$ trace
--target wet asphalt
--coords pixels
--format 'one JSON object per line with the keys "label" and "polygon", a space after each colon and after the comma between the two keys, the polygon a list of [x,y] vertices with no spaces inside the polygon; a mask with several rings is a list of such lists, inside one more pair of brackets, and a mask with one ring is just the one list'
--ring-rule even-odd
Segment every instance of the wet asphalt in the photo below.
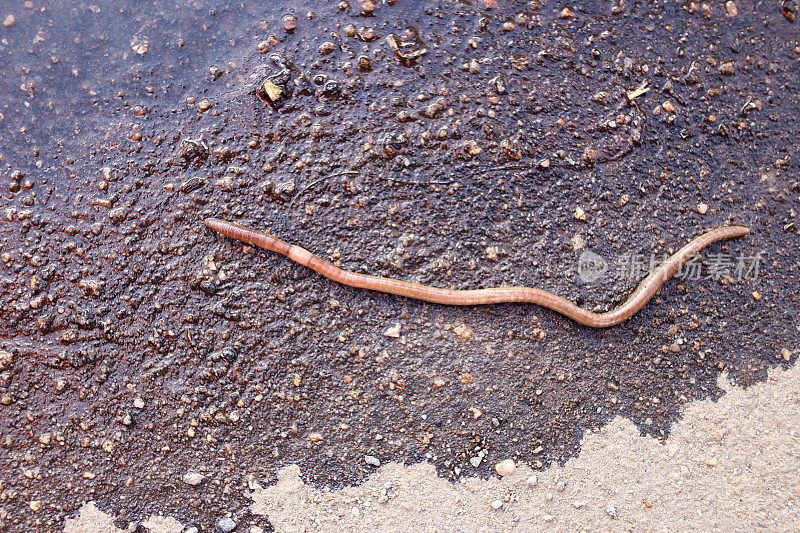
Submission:
{"label": "wet asphalt", "polygon": [[[688,400],[718,397],[721,372],[743,387],[764,380],[768,369],[795,363],[800,332],[796,301],[798,265],[800,41],[790,2],[589,3],[584,6],[531,2],[352,2],[197,4],[188,9],[172,3],[62,6],[11,4],[0,6],[0,54],[5,74],[0,81],[0,209],[0,523],[5,531],[56,530],[89,499],[130,526],[152,514],[169,515],[208,531],[226,514],[240,524],[270,528],[268,517],[250,515],[248,490],[275,481],[277,468],[297,462],[305,479],[324,487],[356,483],[387,461],[434,463],[441,476],[492,475],[496,463],[509,457],[537,468],[575,456],[583,434],[623,415],[655,439],[664,437]],[[213,216],[268,230],[348,270],[459,289],[514,285],[538,286],[600,312],[623,303],[651,264],[709,228],[730,224],[750,225],[749,236],[708,248],[692,270],[665,285],[655,299],[628,322],[605,330],[590,330],[546,309],[513,304],[459,309],[340,286],[276,254],[244,247],[203,227],[203,219]],[[183,480],[190,471],[205,476],[197,486]],[[581,269],[604,263],[600,273]]]}

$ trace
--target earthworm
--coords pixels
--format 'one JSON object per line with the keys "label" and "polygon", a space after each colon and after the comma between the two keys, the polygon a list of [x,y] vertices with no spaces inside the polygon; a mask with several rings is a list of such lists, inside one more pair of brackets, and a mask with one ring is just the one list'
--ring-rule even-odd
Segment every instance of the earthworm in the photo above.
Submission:
{"label": "earthworm", "polygon": [[266,232],[254,230],[233,222],[212,218],[205,221],[207,227],[227,237],[281,254],[329,279],[348,286],[372,290],[445,305],[474,305],[516,302],[521,303],[531,303],[548,308],[586,326],[600,328],[616,325],[628,319],[638,312],[679,269],[683,265],[704,248],[718,241],[744,236],[749,233],[749,228],[742,226],[729,226],[713,229],[697,237],[663,262],[644,279],[628,299],[618,307],[605,313],[596,313],[580,307],[565,299],[543,290],[529,287],[503,287],[469,290],[456,290],[432,287],[393,279],[345,271],[325,261],[301,247],[289,244]]}

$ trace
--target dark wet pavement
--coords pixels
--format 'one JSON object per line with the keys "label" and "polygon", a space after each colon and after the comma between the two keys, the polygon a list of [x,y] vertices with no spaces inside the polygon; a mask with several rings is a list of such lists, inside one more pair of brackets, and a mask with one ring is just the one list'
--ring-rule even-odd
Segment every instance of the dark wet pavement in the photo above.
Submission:
{"label": "dark wet pavement", "polygon": [[[444,477],[491,473],[494,463],[509,457],[538,467],[574,456],[583,433],[623,414],[652,436],[664,436],[687,400],[719,396],[716,381],[723,370],[743,386],[765,379],[767,368],[794,363],[800,326],[794,300],[798,287],[797,162],[800,44],[797,28],[774,2],[592,4],[582,8],[538,3],[430,2],[361,4],[346,3],[142,5],[0,5],[0,56],[6,69],[0,83],[0,172],[3,176],[0,258],[0,407],[3,528],[21,531],[55,529],[90,498],[128,523],[158,512],[207,529],[228,512],[241,524],[270,525],[248,513],[248,482],[271,483],[279,467],[297,462],[308,480],[332,486],[356,482],[375,469],[364,457],[407,462],[432,461]],[[750,225],[750,236],[709,248],[697,275],[672,281],[631,321],[607,330],[591,330],[533,306],[445,307],[339,286],[275,254],[245,248],[202,227],[210,215],[268,230],[346,269],[451,288],[527,285],[541,287],[595,310],[608,310],[627,299],[650,260],[676,249],[707,229],[732,223]],[[588,251],[608,261],[611,270],[588,284],[578,273],[579,257]],[[202,472],[207,481],[195,487],[182,481],[188,471]]]}

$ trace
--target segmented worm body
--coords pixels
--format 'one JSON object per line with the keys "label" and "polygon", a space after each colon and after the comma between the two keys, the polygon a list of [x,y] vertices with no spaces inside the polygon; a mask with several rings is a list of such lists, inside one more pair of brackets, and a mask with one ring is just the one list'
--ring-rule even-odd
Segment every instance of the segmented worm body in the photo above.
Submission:
{"label": "segmented worm body", "polygon": [[616,325],[628,319],[640,310],[658,291],[664,283],[675,275],[681,266],[710,244],[723,240],[744,236],[749,232],[749,228],[741,226],[727,226],[711,230],[697,237],[667,259],[648,275],[625,302],[613,310],[603,313],[596,313],[580,307],[565,299],[540,289],[527,287],[503,287],[469,290],[456,290],[432,287],[388,278],[355,273],[343,270],[325,261],[301,247],[289,244],[268,233],[251,229],[234,222],[211,218],[204,221],[207,227],[225,236],[284,255],[294,261],[315,271],[323,276],[339,283],[353,287],[373,290],[444,305],[476,305],[514,302],[537,304],[568,317],[585,326],[600,328]]}

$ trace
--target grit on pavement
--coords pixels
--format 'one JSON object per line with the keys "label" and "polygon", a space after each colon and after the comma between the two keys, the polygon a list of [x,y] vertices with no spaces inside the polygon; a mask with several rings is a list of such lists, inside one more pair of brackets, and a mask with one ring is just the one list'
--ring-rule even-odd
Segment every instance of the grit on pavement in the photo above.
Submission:
{"label": "grit on pavement", "polygon": [[[548,528],[667,527],[786,529],[797,525],[795,362],[800,351],[799,250],[800,41],[797,0],[637,1],[368,0],[81,2],[0,1],[0,460],[0,530],[57,532],[96,511],[124,530],[179,522],[186,532],[387,527],[419,521],[420,527]],[[658,262],[713,227],[748,226],[749,234],[709,245],[632,318],[612,328],[592,329],[535,305],[446,306],[340,285],[280,256],[219,235],[203,224],[211,216],[268,231],[346,270],[451,289],[527,286],[543,289],[599,314],[621,306]]]}
{"label": "grit on pavement", "polygon": [[[584,437],[580,454],[563,465],[535,472],[524,466],[503,477],[465,478],[455,483],[440,478],[431,464],[402,465],[393,463],[382,466],[361,485],[331,491],[318,489],[303,483],[297,466],[284,467],[275,486],[252,488],[253,513],[268,515],[277,531],[418,531],[422,532],[493,531],[800,531],[800,368],[772,372],[766,382],[746,389],[731,386],[722,375],[719,384],[727,393],[718,401],[691,402],[665,442],[641,436],[633,424],[621,418]],[[67,521],[67,532],[101,533],[123,531],[113,527],[113,517],[88,503],[77,519]],[[181,533],[183,525],[171,518],[152,517],[142,523],[150,532]]]}

